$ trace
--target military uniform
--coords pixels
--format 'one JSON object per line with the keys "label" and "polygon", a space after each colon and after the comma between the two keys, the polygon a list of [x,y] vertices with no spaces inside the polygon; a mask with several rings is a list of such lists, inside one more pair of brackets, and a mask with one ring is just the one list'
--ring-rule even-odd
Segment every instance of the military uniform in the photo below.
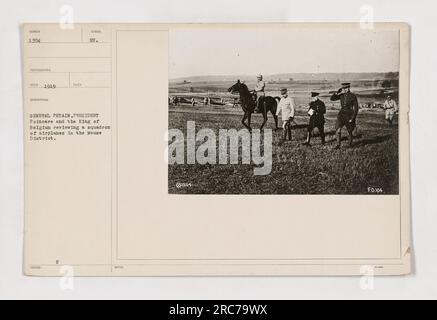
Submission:
{"label": "military uniform", "polygon": [[[310,143],[312,131],[316,128],[318,128],[323,145],[325,142],[325,137],[324,128],[325,120],[324,115],[326,112],[326,107],[323,101],[318,99],[311,102],[310,101],[309,108],[308,112],[310,116],[309,124],[307,128],[308,131],[306,144],[309,145]],[[318,93],[313,93],[313,97],[318,96]]]}
{"label": "military uniform", "polygon": [[277,108],[276,116],[278,116],[281,111],[282,115],[282,120],[285,124],[285,122],[290,120],[290,118],[294,118],[295,112],[295,106],[293,98],[289,96],[281,98]]}
{"label": "military uniform", "polygon": [[386,100],[384,104],[384,107],[386,115],[385,117],[387,121],[392,122],[394,117],[394,114],[398,111],[398,107],[396,102],[393,100]]}
{"label": "military uniform", "polygon": [[321,131],[323,131],[325,122],[324,114],[326,113],[326,107],[323,101],[319,100],[313,101],[311,102],[309,106],[310,106],[310,110],[313,110],[313,114],[310,117],[308,128],[308,132],[312,132],[314,128],[318,128]]}
{"label": "military uniform", "polygon": [[295,114],[295,106],[294,101],[287,93],[287,89],[281,89],[281,98],[277,107],[276,116],[278,116],[280,112],[282,113],[283,129],[283,138],[281,144],[288,138],[288,140],[291,140],[291,122],[293,121]]}
{"label": "military uniform", "polygon": [[256,101],[257,111],[260,112],[261,112],[260,107],[260,100],[265,97],[265,86],[266,86],[265,82],[261,79],[262,80],[258,80],[255,86],[254,91],[256,95]]}
{"label": "military uniform", "polygon": [[265,87],[265,82],[263,80],[259,80],[255,86],[254,92],[255,91],[258,97],[263,96],[265,96],[265,91],[264,93]]}
{"label": "military uniform", "polygon": [[358,113],[359,106],[357,96],[351,92],[341,93],[343,94],[335,93],[331,96],[331,101],[336,101],[340,100],[341,109],[337,117],[336,130],[340,129],[345,126],[349,133],[353,131],[356,125],[356,117]]}
{"label": "military uniform", "polygon": [[[336,101],[340,100],[341,109],[338,114],[336,124],[337,144],[335,148],[339,149],[341,145],[341,129],[346,126],[349,136],[349,146],[352,147],[353,145],[353,131],[356,126],[356,118],[358,113],[359,107],[358,100],[356,95],[350,92],[350,83],[343,83],[342,88],[331,96],[331,101]],[[342,91],[348,89],[346,92]]]}

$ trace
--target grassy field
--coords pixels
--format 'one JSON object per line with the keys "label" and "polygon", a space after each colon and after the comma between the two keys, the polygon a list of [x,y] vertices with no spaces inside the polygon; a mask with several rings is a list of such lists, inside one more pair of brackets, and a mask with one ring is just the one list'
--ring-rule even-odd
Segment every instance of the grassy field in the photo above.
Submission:
{"label": "grassy field", "polygon": [[[383,194],[398,194],[399,189],[398,170],[398,130],[397,123],[389,128],[384,119],[384,112],[377,110],[361,110],[357,119],[357,129],[355,133],[355,146],[347,149],[347,141],[343,141],[342,149],[334,151],[335,141],[334,127],[337,110],[329,109],[326,116],[327,121],[325,127],[327,142],[323,147],[317,134],[313,137],[312,148],[300,145],[305,141],[308,118],[305,108],[297,109],[296,124],[293,128],[292,141],[279,146],[282,131],[273,131],[273,164],[271,174],[266,176],[253,176],[253,165],[169,165],[169,193],[185,194],[369,194],[368,187],[381,188]],[[241,129],[242,111],[230,108],[217,109],[212,107],[191,108],[187,106],[169,109],[169,128],[179,129],[186,133],[187,121],[195,121],[197,130],[204,128],[211,128],[218,134],[218,129]],[[253,128],[259,128],[262,120],[261,116],[254,114],[252,124]],[[270,114],[267,128],[274,129],[274,123]],[[189,187],[177,188],[180,183],[189,184]],[[343,138],[347,140],[347,134],[344,128]]]}

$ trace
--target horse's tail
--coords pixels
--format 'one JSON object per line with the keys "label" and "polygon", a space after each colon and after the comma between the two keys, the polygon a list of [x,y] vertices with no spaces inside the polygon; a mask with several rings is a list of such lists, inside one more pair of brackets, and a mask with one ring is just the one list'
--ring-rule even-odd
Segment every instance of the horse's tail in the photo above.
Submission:
{"label": "horse's tail", "polygon": [[274,99],[276,103],[272,106],[271,111],[274,116],[276,115],[277,110],[279,103],[281,99],[281,98],[277,96],[275,97],[274,98]]}

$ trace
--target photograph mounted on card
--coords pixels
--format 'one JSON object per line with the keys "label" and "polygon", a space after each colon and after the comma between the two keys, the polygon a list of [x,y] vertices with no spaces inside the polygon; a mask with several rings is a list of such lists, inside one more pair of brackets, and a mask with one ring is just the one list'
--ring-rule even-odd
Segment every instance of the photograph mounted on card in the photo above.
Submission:
{"label": "photograph mounted on card", "polygon": [[409,27],[401,23],[376,23],[371,30],[355,23],[155,24],[77,24],[67,30],[58,24],[29,23],[22,26],[23,52],[25,179],[25,249],[24,274],[34,276],[59,276],[66,268],[78,276],[211,276],[348,275],[405,275],[411,272],[409,145]]}
{"label": "photograph mounted on card", "polygon": [[310,28],[249,28],[245,27],[181,28],[170,31],[169,48],[170,56],[169,79],[169,126],[171,143],[169,149],[169,193],[191,194],[399,194],[399,113],[400,33],[395,29],[369,29],[314,26]]}

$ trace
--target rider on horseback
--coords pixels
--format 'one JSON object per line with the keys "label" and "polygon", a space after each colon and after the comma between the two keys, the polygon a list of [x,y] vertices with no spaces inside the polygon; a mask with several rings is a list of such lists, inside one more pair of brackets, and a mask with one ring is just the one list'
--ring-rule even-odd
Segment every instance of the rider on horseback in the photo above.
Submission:
{"label": "rider on horseback", "polygon": [[265,96],[265,91],[264,93],[265,87],[265,82],[263,81],[263,77],[260,73],[257,78],[257,82],[254,89],[255,97],[256,101],[256,105],[257,107],[255,112],[257,113],[261,113],[260,102],[261,98],[264,98]]}

